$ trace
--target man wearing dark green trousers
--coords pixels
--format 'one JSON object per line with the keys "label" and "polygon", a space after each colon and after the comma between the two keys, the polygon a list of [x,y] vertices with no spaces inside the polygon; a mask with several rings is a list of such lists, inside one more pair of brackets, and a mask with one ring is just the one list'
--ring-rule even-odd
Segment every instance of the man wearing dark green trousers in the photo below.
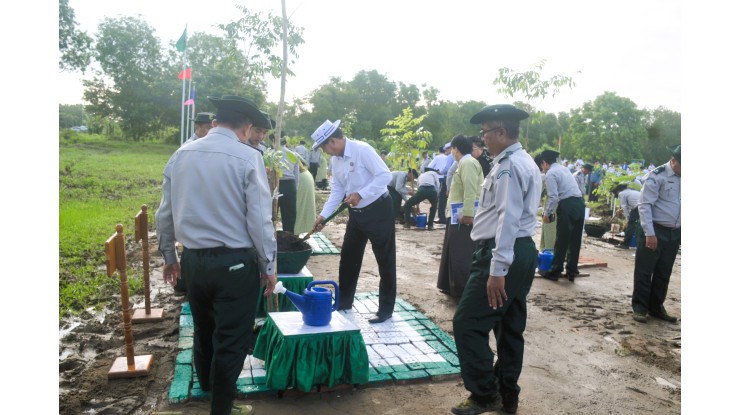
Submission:
{"label": "man wearing dark green trousers", "polygon": [[673,155],[670,161],[650,172],[647,177],[643,186],[638,204],[641,225],[637,230],[637,246],[635,258],[634,287],[632,298],[633,319],[645,324],[648,315],[674,324],[678,318],[667,312],[663,304],[665,300],[672,270],[681,242],[681,150],[679,145],[670,149]]}
{"label": "man wearing dark green trousers", "polygon": [[545,185],[547,192],[547,202],[543,217],[543,223],[550,223],[553,212],[557,214],[556,237],[552,269],[542,277],[556,282],[562,274],[564,261],[566,262],[565,269],[568,280],[574,283],[575,277],[578,273],[578,263],[585,218],[585,203],[576,180],[567,168],[557,163],[558,152],[550,150],[543,150],[534,160],[541,171],[545,173]]}
{"label": "man wearing dark green trousers", "polygon": [[[518,141],[520,120],[527,118],[529,114],[510,105],[491,105],[484,108],[470,119],[470,123],[482,125],[480,134],[494,157],[491,170],[484,181],[470,237],[479,244],[473,255],[470,277],[464,289],[453,320],[453,329],[465,388],[470,392],[470,397],[450,410],[457,415],[473,415],[502,409],[508,413],[516,413],[518,406],[520,389],[518,381],[522,369],[524,348],[523,332],[526,325],[526,299],[531,287],[537,262],[537,251],[533,238],[537,222],[537,212],[542,186],[540,173],[532,158]],[[493,365],[493,352],[489,345],[489,334],[493,330],[499,360]]]}
{"label": "man wearing dark green trousers", "polygon": [[418,176],[418,187],[415,193],[406,202],[404,206],[404,220],[405,218],[404,228],[408,229],[415,225],[415,223],[412,224],[412,208],[427,199],[431,205],[427,221],[427,230],[434,230],[434,221],[437,208],[438,195],[440,187],[436,172],[429,170]]}

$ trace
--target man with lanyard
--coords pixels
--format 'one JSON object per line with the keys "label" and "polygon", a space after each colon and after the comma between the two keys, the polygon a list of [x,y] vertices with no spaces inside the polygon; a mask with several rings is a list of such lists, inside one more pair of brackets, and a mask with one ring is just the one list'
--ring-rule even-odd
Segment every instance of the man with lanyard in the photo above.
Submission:
{"label": "man with lanyard", "polygon": [[557,163],[558,152],[551,150],[544,150],[534,159],[536,163],[545,174],[545,186],[547,190],[547,202],[543,216],[543,224],[551,223],[554,213],[557,214],[556,237],[552,267],[543,277],[553,281],[558,281],[563,271],[563,263],[567,261],[565,269],[568,280],[573,283],[578,272],[578,262],[585,219],[585,202],[573,175],[563,166]]}
{"label": "man with lanyard", "polygon": [[[481,135],[494,158],[492,169],[483,184],[480,196],[479,208],[474,218],[471,238],[479,244],[473,255],[470,276],[453,318],[453,329],[465,388],[471,393],[469,398],[451,409],[453,414],[470,415],[502,409],[508,413],[516,413],[519,393],[518,379],[522,369],[524,346],[523,332],[526,325],[526,299],[531,287],[537,263],[537,250],[533,238],[537,222],[537,210],[541,194],[541,176],[537,167],[518,141],[520,120],[527,118],[529,114],[511,105],[488,105],[470,119],[471,124],[481,124]],[[498,358],[493,366],[493,353],[489,345],[489,335],[492,331],[495,335]]]}
{"label": "man with lanyard", "polygon": [[439,190],[439,183],[436,172],[432,170],[428,170],[418,176],[418,186],[416,191],[412,197],[407,200],[404,206],[404,219],[405,217],[404,229],[409,229],[413,226],[411,216],[412,208],[424,200],[428,200],[431,205],[431,209],[427,218],[427,230],[434,230],[434,219],[437,207],[437,203]]}
{"label": "man with lanyard", "polygon": [[314,231],[320,231],[324,226],[320,223],[344,202],[349,205],[349,219],[347,223],[341,252],[339,270],[339,310],[349,310],[352,306],[367,241],[370,240],[378,265],[380,281],[379,286],[379,305],[376,317],[369,320],[370,323],[380,323],[389,319],[394,311],[396,292],[396,250],[394,217],[392,213],[392,202],[386,188],[391,178],[391,172],[372,147],[366,143],[345,138],[341,129],[339,119],[333,123],[327,120],[312,134],[313,148],[321,147],[323,151],[332,156],[331,161],[332,174],[330,195],[314,225]]}
{"label": "man with lanyard", "polygon": [[663,304],[665,300],[672,270],[681,242],[681,145],[674,148],[668,148],[672,153],[672,159],[650,172],[647,177],[642,189],[638,206],[641,226],[637,230],[637,242],[634,275],[634,288],[632,297],[633,319],[644,324],[647,320],[647,315],[675,324],[678,318],[668,313]]}
{"label": "man with lanyard", "polygon": [[627,225],[625,230],[624,241],[617,246],[618,248],[625,249],[629,249],[630,243],[633,237],[636,233],[636,229],[639,224],[639,212],[637,208],[640,197],[640,191],[629,188],[627,183],[617,185],[612,191],[612,193],[619,201],[621,210],[623,215],[627,221]]}
{"label": "man with lanyard", "polygon": [[174,285],[181,276],[174,244],[176,239],[185,246],[182,256],[182,276],[187,286],[187,294],[194,322],[193,361],[202,391],[211,391],[211,414],[252,413],[252,406],[233,407],[237,380],[247,354],[260,288],[260,277],[266,284],[264,296],[271,295],[276,282],[276,243],[271,218],[271,197],[261,152],[239,142],[244,141],[250,136],[253,124],[263,116],[253,102],[239,96],[224,96],[220,98],[208,97],[217,109],[218,126],[212,129],[207,136],[177,150],[165,166],[161,203],[155,217],[160,250],[165,260],[163,275],[165,282]]}
{"label": "man with lanyard", "polygon": [[201,112],[196,114],[196,117],[191,121],[194,121],[194,130],[193,135],[184,142],[183,145],[188,144],[200,138],[202,138],[208,134],[208,132],[212,127],[215,116],[213,113],[207,112]]}

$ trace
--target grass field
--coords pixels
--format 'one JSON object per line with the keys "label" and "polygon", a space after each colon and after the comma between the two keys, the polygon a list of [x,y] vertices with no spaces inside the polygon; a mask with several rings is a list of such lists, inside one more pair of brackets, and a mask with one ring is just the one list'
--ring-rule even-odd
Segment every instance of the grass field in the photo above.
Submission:
{"label": "grass field", "polygon": [[[96,307],[110,300],[111,295],[119,291],[118,277],[108,278],[105,273],[105,256],[103,251],[105,240],[114,233],[116,224],[122,223],[127,243],[133,243],[134,218],[144,203],[148,206],[150,229],[154,229],[154,215],[161,199],[162,172],[167,161],[177,147],[155,143],[112,141],[101,137],[78,133],[60,135],[59,150],[59,316],[76,314],[89,307]],[[140,291],[142,274],[129,268],[128,273],[130,294]]]}

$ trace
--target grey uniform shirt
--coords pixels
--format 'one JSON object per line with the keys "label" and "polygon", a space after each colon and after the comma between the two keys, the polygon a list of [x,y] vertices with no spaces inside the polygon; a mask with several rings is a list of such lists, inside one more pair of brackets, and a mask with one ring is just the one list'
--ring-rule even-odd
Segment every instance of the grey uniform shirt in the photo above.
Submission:
{"label": "grey uniform shirt", "polygon": [[522,148],[521,143],[517,142],[506,148],[503,152],[493,159],[492,168],[483,183],[477,211],[471,232],[471,239],[475,241],[495,239],[495,247],[492,251],[492,260],[490,268],[490,275],[499,276],[506,276],[514,259],[514,245],[516,238],[534,236],[537,222],[537,211],[542,189],[542,183],[539,169],[530,155]]}
{"label": "grey uniform shirt", "polygon": [[681,228],[681,183],[680,176],[676,175],[669,162],[648,173],[640,195],[638,206],[641,224],[646,236],[655,236],[653,224],[658,224],[672,229]]}
{"label": "grey uniform shirt", "polygon": [[577,184],[575,179],[570,171],[565,167],[557,163],[553,163],[545,175],[545,184],[547,192],[547,203],[545,211],[545,215],[549,215],[554,212],[559,201],[572,197],[582,197],[583,195]]}
{"label": "grey uniform shirt", "polygon": [[618,197],[623,214],[627,218],[632,210],[638,206],[640,196],[640,192],[636,190],[632,189],[625,189],[618,194]]}
{"label": "grey uniform shirt", "polygon": [[224,246],[230,248],[256,248],[261,272],[269,275],[276,274],[275,257],[277,249],[272,222],[272,202],[261,152],[241,143],[233,131],[222,127],[215,127],[210,130],[208,135],[177,150],[169,160],[164,170],[163,193],[161,203],[156,215],[156,223],[159,246],[167,264],[176,263],[175,243],[176,239],[189,249],[214,248]]}
{"label": "grey uniform shirt", "polygon": [[183,145],[191,143],[199,139],[195,133],[193,133],[192,136],[185,141],[184,140]]}
{"label": "grey uniform shirt", "polygon": [[418,176],[418,187],[425,186],[431,186],[435,188],[435,192],[439,193],[439,189],[440,185],[437,177],[437,173],[433,171],[428,171]]}
{"label": "grey uniform shirt", "polygon": [[403,171],[395,171],[391,173],[392,177],[388,185],[396,190],[402,197],[405,202],[409,197],[407,193],[406,180],[408,173]]}
{"label": "grey uniform shirt", "polygon": [[572,174],[574,178],[575,179],[582,196],[585,196],[587,191],[588,178],[586,174],[585,174],[580,170]]}
{"label": "grey uniform shirt", "polygon": [[447,171],[446,184],[446,185],[448,193],[450,189],[452,184],[452,181],[454,174],[458,167],[458,162],[456,161],[455,160]]}
{"label": "grey uniform shirt", "polygon": [[308,151],[306,147],[302,145],[300,145],[296,147],[295,152],[296,153],[300,155],[303,159],[307,161],[308,159]]}
{"label": "grey uniform shirt", "polygon": [[288,153],[293,153],[292,151],[285,147],[281,149],[283,152],[282,160],[284,164],[281,166],[282,174],[279,180],[293,180],[296,190],[298,186],[298,181],[297,179],[300,173],[299,166],[299,162],[292,162],[288,157]]}
{"label": "grey uniform shirt", "polygon": [[311,151],[308,156],[308,162],[311,163],[319,164],[321,159],[321,152],[320,147],[316,149]]}

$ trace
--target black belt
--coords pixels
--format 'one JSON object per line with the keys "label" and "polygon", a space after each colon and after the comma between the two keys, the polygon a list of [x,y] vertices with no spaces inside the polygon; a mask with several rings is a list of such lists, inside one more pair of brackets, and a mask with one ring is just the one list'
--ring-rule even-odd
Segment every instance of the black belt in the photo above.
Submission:
{"label": "black belt", "polygon": [[389,197],[389,193],[386,192],[386,193],[368,205],[363,208],[350,208],[349,210],[353,212],[354,213],[364,213],[368,211],[378,204],[383,200]]}
{"label": "black belt", "polygon": [[659,228],[667,231],[671,231],[680,230],[681,227],[680,226],[675,228],[673,228],[662,225],[655,223],[654,224],[654,228]]}
{"label": "black belt", "polygon": [[431,185],[422,185],[417,188],[419,189],[427,187],[426,188],[436,189],[435,186]]}
{"label": "black belt", "polygon": [[[495,238],[489,238],[491,239],[486,239],[478,241],[477,242],[478,247],[480,248],[486,245],[490,242],[494,242],[495,244]],[[521,240],[529,240],[533,239],[529,236],[524,236],[526,237],[521,237],[515,238],[515,242]]]}
{"label": "black belt", "polygon": [[254,248],[246,248],[248,247],[240,248],[229,248],[225,246],[218,247],[210,248],[192,249],[184,247],[184,251],[189,251],[195,254],[200,255],[218,255],[236,253],[245,253]]}

